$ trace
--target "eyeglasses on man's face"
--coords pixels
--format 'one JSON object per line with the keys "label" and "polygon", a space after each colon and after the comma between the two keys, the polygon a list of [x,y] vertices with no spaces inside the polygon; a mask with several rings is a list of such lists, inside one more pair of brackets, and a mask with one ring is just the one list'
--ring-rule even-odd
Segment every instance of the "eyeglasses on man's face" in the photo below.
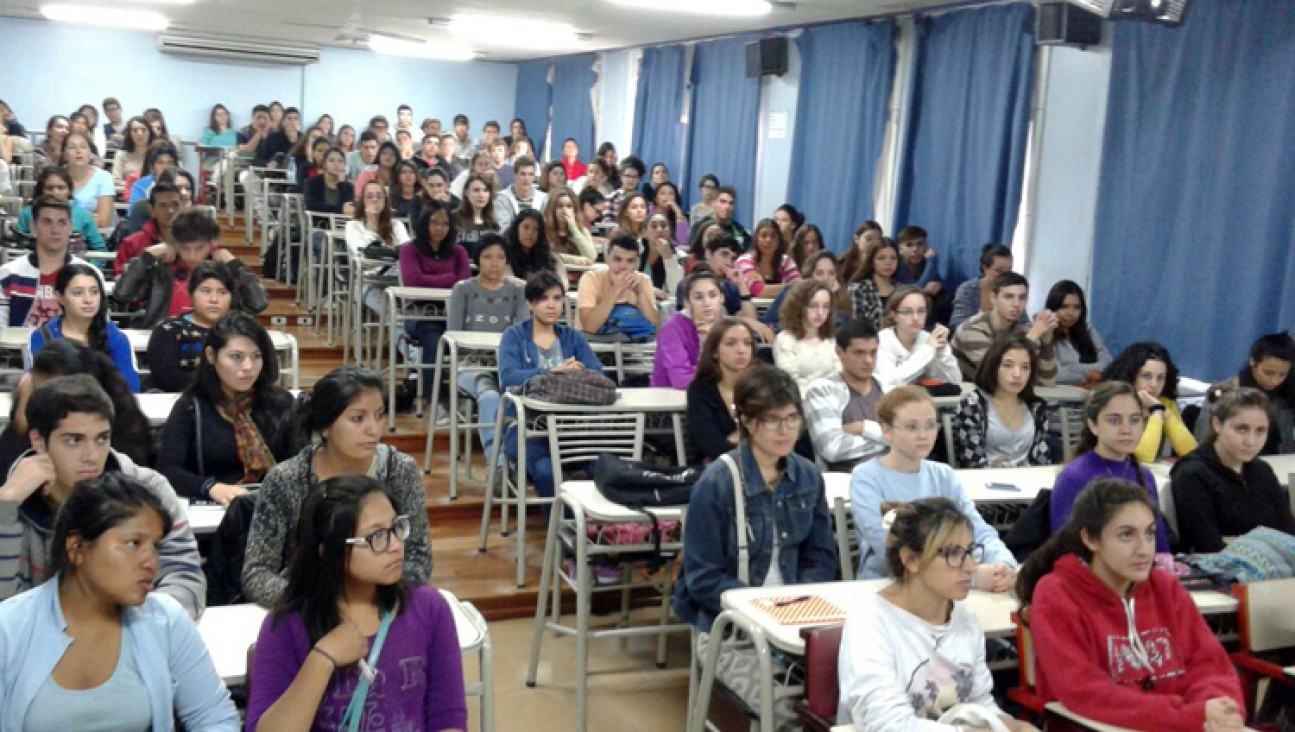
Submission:
{"label": "eyeglasses on man's face", "polygon": [[787,430],[792,431],[799,430],[803,423],[803,418],[801,414],[795,413],[784,417],[780,417],[775,415],[764,415],[757,419],[758,423],[762,429],[768,432],[775,432],[783,430]]}

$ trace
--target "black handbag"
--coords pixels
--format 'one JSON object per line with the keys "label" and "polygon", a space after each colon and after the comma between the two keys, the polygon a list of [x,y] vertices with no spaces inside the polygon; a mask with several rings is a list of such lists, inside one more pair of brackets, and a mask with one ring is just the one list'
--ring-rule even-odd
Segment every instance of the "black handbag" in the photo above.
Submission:
{"label": "black handbag", "polygon": [[594,482],[606,498],[618,504],[637,509],[645,507],[682,506],[688,504],[694,486],[702,472],[696,467],[667,467],[648,462],[625,460],[609,453],[604,453],[599,456],[594,469]]}
{"label": "black handbag", "polygon": [[1039,492],[1034,500],[1013,525],[1003,538],[1004,543],[1019,562],[1024,562],[1030,555],[1044,544],[1051,536],[1050,501],[1051,489],[1044,489]]}

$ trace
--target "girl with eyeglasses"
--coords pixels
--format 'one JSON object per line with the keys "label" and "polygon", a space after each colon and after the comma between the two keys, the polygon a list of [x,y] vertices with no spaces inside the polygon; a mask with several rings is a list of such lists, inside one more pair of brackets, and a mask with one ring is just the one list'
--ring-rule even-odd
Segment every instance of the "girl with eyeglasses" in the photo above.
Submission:
{"label": "girl with eyeglasses", "polygon": [[949,329],[938,323],[930,332],[923,330],[931,305],[929,297],[916,286],[905,285],[895,289],[887,303],[883,322],[886,326],[879,334],[879,344],[875,375],[885,391],[927,378],[952,383],[961,383],[961,374],[956,360],[949,345]]}
{"label": "girl with eyeglasses", "polygon": [[1235,669],[1178,578],[1154,563],[1160,529],[1155,500],[1144,488],[1121,478],[1104,478],[1090,483],[1075,501],[1064,527],[1030,557],[1022,568],[1016,588],[1022,607],[1020,613],[1034,637],[1036,689],[1045,702],[1059,701],[1071,711],[1095,721],[1122,728],[1179,732],[1240,732],[1245,729],[1244,698]]}
{"label": "girl with eyeglasses", "polygon": [[985,661],[985,636],[973,611],[966,604],[975,572],[984,555],[985,547],[973,540],[973,526],[956,503],[946,498],[927,498],[900,505],[883,504],[884,522],[889,525],[885,547],[885,566],[891,583],[874,595],[865,595],[851,608],[841,633],[839,721],[850,722],[861,732],[903,729],[967,729],[953,725],[932,724],[956,704],[972,704],[1003,722],[1011,732],[1038,731],[1033,725],[1009,717],[998,708],[992,693],[993,679]]}
{"label": "girl with eyeglasses", "polygon": [[972,579],[975,587],[993,592],[1006,592],[1014,582],[1017,563],[994,529],[986,523],[964,491],[956,474],[946,465],[928,460],[940,426],[934,402],[923,388],[912,386],[901,386],[887,393],[878,404],[877,413],[884,439],[890,450],[886,455],[862,464],[853,471],[850,486],[851,510],[859,531],[861,556],[858,576],[862,579],[884,577],[887,529],[882,520],[882,505],[888,502],[910,502],[918,499],[939,497],[951,500],[971,524],[974,542],[986,548],[984,562],[978,565]]}
{"label": "girl with eyeglasses", "polygon": [[411,536],[411,517],[398,513],[396,497],[380,482],[368,476],[346,475],[323,481],[306,496],[295,531],[297,551],[290,566],[284,595],[261,626],[252,667],[247,719],[247,730],[295,730],[360,728],[377,725],[385,729],[466,730],[467,714],[458,640],[451,608],[435,587],[402,582],[406,542]]}
{"label": "girl with eyeglasses", "polygon": [[243,571],[243,588],[248,600],[269,607],[278,601],[287,587],[282,571],[298,545],[291,540],[306,494],[319,483],[342,475],[365,475],[381,481],[392,493],[398,513],[408,516],[412,527],[407,543],[403,567],[404,580],[415,585],[425,583],[431,573],[432,562],[425,496],[420,470],[412,458],[381,442],[386,426],[383,379],[375,372],[357,367],[342,367],[327,374],[297,406],[303,443],[317,435],[320,441],[306,446],[299,454],[272,467],[262,483],[248,536]]}
{"label": "girl with eyeglasses", "polygon": [[836,373],[842,368],[834,339],[836,320],[833,310],[833,295],[829,287],[821,282],[812,279],[799,281],[793,286],[781,310],[781,330],[775,339],[773,348],[775,364],[794,378],[803,395],[813,381]]}
{"label": "girl with eyeglasses", "polygon": [[[1150,471],[1143,467],[1135,451],[1147,425],[1146,410],[1131,385],[1120,381],[1100,383],[1089,395],[1083,407],[1083,426],[1075,457],[1059,474],[1053,488],[1049,505],[1051,530],[1054,534],[1062,530],[1068,519],[1073,505],[1082,490],[1094,480],[1105,478],[1119,478],[1139,485],[1149,494],[1155,505],[1159,505],[1156,481]],[[1162,519],[1157,534],[1157,553],[1170,553],[1168,533]]]}
{"label": "girl with eyeglasses", "polygon": [[[838,570],[822,475],[813,463],[793,453],[805,421],[798,387],[788,374],[760,363],[747,369],[738,380],[733,396],[739,435],[739,445],[710,464],[694,487],[685,524],[684,558],[674,597],[674,612],[699,630],[696,652],[703,655],[711,642],[724,642],[716,677],[755,709],[759,706],[758,666],[753,646],[738,637],[723,640],[711,638],[709,632],[722,607],[723,592],[743,587],[772,587],[834,580]],[[800,729],[789,698],[774,701],[777,730]],[[739,551],[739,536],[746,540],[746,552]]]}

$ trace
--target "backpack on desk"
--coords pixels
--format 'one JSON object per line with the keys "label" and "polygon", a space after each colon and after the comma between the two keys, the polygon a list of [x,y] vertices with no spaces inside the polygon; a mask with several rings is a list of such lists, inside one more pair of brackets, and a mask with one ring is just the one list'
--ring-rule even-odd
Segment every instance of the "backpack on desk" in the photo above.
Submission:
{"label": "backpack on desk", "polygon": [[617,401],[616,385],[612,380],[600,372],[588,369],[575,369],[568,371],[557,372],[549,371],[532,377],[522,385],[520,393],[524,396],[555,404],[601,406],[610,406]]}

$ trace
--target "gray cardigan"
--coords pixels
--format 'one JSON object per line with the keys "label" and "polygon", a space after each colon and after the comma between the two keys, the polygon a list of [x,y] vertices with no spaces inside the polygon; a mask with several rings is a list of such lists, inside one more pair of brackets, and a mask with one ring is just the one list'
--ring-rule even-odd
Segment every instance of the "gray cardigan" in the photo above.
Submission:
{"label": "gray cardigan", "polygon": [[[318,481],[313,465],[317,445],[309,445],[294,457],[275,466],[267,475],[258,496],[246,547],[242,578],[244,593],[253,602],[268,607],[279,599],[287,585],[286,572],[291,537],[295,531],[301,506],[308,492]],[[432,563],[426,501],[420,472],[414,459],[387,445],[379,445],[374,477],[388,487],[397,499],[396,512],[410,516],[411,533],[405,544],[404,581],[417,584],[426,583],[431,575]]]}

